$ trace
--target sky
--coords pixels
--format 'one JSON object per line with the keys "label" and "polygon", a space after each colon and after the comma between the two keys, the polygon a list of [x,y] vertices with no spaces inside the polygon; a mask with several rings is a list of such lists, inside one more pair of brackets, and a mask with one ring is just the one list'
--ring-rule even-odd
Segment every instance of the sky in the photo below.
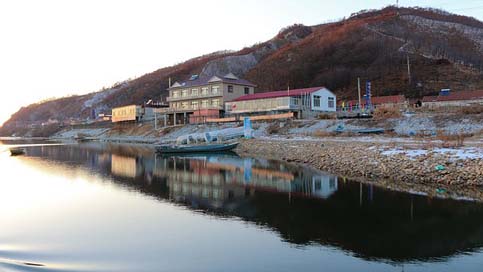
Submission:
{"label": "sky", "polygon": [[[380,8],[397,2],[381,0],[342,0],[334,1],[312,0],[178,0],[174,1],[136,0],[0,0],[0,125],[20,108],[45,99],[92,92],[130,78],[135,78],[163,67],[173,65],[194,57],[221,50],[237,50],[272,38],[281,28],[297,23],[312,25],[340,19],[360,10]],[[409,6],[435,7],[483,20],[483,0],[400,0],[398,5]]]}

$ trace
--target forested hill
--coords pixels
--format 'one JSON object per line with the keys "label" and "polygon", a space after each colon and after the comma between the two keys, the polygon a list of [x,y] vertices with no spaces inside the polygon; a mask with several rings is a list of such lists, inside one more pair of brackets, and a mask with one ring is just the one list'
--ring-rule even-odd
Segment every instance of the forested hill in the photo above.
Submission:
{"label": "forested hill", "polygon": [[[183,80],[194,74],[210,75],[232,72],[257,84],[259,92],[281,89],[324,85],[331,89],[341,98],[353,98],[356,94],[357,77],[372,81],[374,95],[404,94],[413,97],[436,93],[440,88],[450,88],[455,91],[464,90],[483,89],[483,23],[475,19],[431,9],[388,7],[380,10],[362,11],[338,22],[323,24],[315,26],[294,25],[281,30],[274,38],[236,52],[219,52],[195,58],[174,66],[160,69],[133,80],[124,82],[99,92],[81,96],[75,96],[34,104],[19,110],[4,126],[53,119],[87,118],[94,110],[98,113],[109,112],[112,107],[133,103],[140,104],[150,99],[159,100],[161,96],[165,96],[169,78],[175,80]],[[408,77],[407,61],[411,68],[411,78]]]}

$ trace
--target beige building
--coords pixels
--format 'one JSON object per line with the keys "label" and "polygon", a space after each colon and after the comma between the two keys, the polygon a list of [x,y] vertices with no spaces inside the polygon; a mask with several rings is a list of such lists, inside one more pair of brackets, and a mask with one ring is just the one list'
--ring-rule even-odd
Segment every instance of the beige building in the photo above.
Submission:
{"label": "beige building", "polygon": [[224,76],[219,76],[199,77],[195,75],[185,82],[176,82],[168,89],[169,93],[167,100],[169,103],[169,108],[156,110],[165,124],[184,124],[190,122],[202,122],[205,117],[215,118],[219,117],[224,108],[226,102],[248,94],[253,94],[256,85],[246,80],[238,78],[234,74],[230,73]]}
{"label": "beige building", "polygon": [[113,123],[129,121],[141,121],[145,120],[146,121],[150,120],[154,118],[154,113],[153,108],[147,108],[142,106],[136,105],[127,105],[129,106],[118,107],[112,109],[112,121]]}
{"label": "beige building", "polygon": [[245,80],[238,78],[231,73],[224,76],[215,76],[202,78],[193,75],[190,80],[182,83],[175,82],[169,89],[169,94],[168,101],[171,109],[176,109],[187,110],[210,109],[223,109],[223,106],[226,101],[230,101],[246,94],[253,94],[254,92],[255,85]]}
{"label": "beige building", "polygon": [[483,90],[469,91],[453,91],[455,92],[449,91],[443,92],[443,91],[437,96],[424,96],[422,102],[424,106],[429,108],[448,107],[459,107],[472,106],[483,105]]}

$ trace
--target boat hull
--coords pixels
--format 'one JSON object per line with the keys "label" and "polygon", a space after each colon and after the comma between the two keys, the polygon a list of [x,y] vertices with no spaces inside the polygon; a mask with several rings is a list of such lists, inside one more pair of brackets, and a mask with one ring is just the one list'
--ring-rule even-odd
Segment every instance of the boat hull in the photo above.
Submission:
{"label": "boat hull", "polygon": [[220,144],[198,145],[189,145],[183,146],[184,145],[173,146],[156,146],[156,150],[158,153],[165,154],[189,153],[206,153],[221,152],[228,151],[232,150],[237,147],[238,143],[234,143],[230,144]]}
{"label": "boat hull", "polygon": [[11,150],[10,148],[10,152],[11,156],[18,156],[23,155],[25,154],[25,150],[24,149],[16,148],[12,148]]}

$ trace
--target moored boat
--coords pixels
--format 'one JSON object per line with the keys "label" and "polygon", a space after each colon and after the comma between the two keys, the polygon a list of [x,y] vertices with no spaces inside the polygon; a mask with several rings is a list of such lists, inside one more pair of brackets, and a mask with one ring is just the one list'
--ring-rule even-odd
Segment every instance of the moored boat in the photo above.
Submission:
{"label": "moored boat", "polygon": [[11,148],[10,150],[11,156],[17,156],[25,154],[25,150],[22,148]]}
{"label": "moored boat", "polygon": [[157,152],[162,154],[183,153],[202,153],[219,152],[228,151],[232,150],[238,146],[238,142],[234,143],[212,144],[188,145],[158,145],[155,147]]}

